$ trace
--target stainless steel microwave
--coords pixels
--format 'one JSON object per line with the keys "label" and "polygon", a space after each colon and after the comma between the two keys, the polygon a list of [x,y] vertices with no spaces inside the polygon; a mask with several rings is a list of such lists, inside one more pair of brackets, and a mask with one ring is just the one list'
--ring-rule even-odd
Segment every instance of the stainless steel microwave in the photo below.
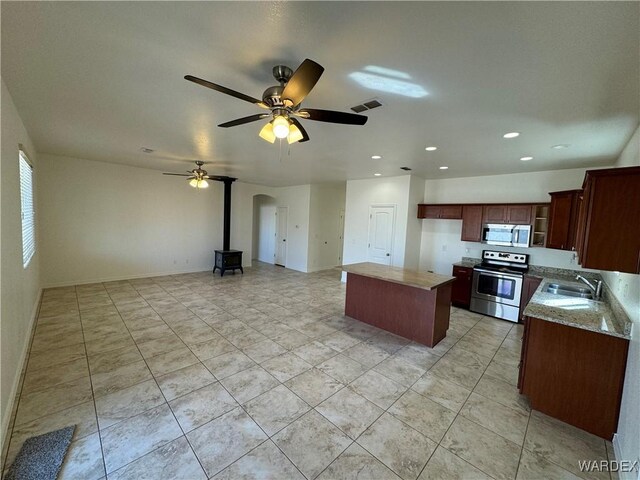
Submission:
{"label": "stainless steel microwave", "polygon": [[490,224],[484,224],[482,231],[482,243],[493,245],[519,247],[529,247],[531,240],[531,225],[512,225]]}

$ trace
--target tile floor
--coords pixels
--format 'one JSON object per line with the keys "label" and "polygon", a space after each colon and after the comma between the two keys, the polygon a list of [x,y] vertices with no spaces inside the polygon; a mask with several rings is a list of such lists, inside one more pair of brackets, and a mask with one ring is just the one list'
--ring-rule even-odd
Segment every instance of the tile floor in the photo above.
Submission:
{"label": "tile floor", "polygon": [[45,290],[20,397],[5,467],[9,464],[27,437],[71,424],[78,425],[60,479],[235,479],[239,478],[318,479],[352,478],[383,479],[494,478],[498,479],[609,478],[609,473],[581,475],[577,460],[612,459],[611,444],[532,410],[516,388],[521,326],[453,308],[448,336],[432,350],[343,316],[345,288],[336,269],[308,275],[261,263],[241,275],[213,276],[207,272]]}

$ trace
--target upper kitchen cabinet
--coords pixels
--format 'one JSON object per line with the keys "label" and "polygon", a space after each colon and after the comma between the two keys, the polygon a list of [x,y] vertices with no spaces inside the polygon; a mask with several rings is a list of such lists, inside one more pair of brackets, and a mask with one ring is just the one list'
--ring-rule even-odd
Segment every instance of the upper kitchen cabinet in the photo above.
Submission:
{"label": "upper kitchen cabinet", "polygon": [[575,250],[576,231],[579,202],[583,190],[571,190],[550,193],[551,199],[546,247],[550,248],[568,250]]}
{"label": "upper kitchen cabinet", "polygon": [[461,239],[462,241],[477,242],[481,242],[483,213],[483,205],[464,205],[462,211],[462,228]]}
{"label": "upper kitchen cabinet", "polygon": [[531,204],[514,204],[510,205],[485,205],[483,212],[483,223],[492,224],[530,224],[531,220]]}
{"label": "upper kitchen cabinet", "polygon": [[490,224],[502,224],[506,223],[507,219],[507,215],[508,205],[495,205],[491,204],[489,205],[484,205],[483,216],[483,223]]}
{"label": "upper kitchen cabinet", "polygon": [[640,273],[640,166],[586,171],[583,187],[583,195],[578,218],[576,247],[581,265],[586,268],[633,273]]}
{"label": "upper kitchen cabinet", "polygon": [[523,225],[530,224],[531,220],[532,207],[528,204],[524,205],[507,205],[507,224],[516,224]]}
{"label": "upper kitchen cabinet", "polygon": [[449,219],[462,219],[462,205],[438,205],[418,204],[418,218]]}

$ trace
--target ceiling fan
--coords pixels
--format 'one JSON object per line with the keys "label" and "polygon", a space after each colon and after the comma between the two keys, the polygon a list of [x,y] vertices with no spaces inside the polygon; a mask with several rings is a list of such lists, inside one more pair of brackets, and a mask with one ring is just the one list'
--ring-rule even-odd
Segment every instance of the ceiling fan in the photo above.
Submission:
{"label": "ceiling fan", "polygon": [[273,118],[260,131],[259,136],[270,143],[274,143],[276,138],[287,139],[288,143],[305,142],[309,140],[309,136],[298,119],[299,118],[331,123],[355,125],[363,125],[369,120],[367,116],[336,111],[305,108],[301,108],[301,103],[317,83],[324,70],[322,66],[309,59],[305,59],[295,72],[289,67],[282,65],[275,66],[272,72],[279,85],[270,87],[265,90],[260,100],[217,84],[189,75],[183,77],[187,80],[256,105],[271,112],[257,114],[223,123],[217,126],[225,128],[241,125],[271,117]]}
{"label": "ceiling fan", "polygon": [[205,163],[201,161],[195,161],[196,165],[196,168],[187,171],[187,174],[179,173],[162,173],[165,175],[188,177],[189,185],[195,188],[208,188],[209,184],[207,180],[223,181],[232,179],[230,177],[213,175],[209,175],[207,171],[201,168]]}

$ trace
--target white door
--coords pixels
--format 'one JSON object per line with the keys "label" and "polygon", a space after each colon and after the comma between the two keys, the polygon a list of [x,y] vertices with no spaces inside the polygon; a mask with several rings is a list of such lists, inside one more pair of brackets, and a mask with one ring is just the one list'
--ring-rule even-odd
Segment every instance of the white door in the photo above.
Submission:
{"label": "white door", "polygon": [[278,207],[276,214],[276,242],[275,265],[286,266],[287,236],[288,207]]}
{"label": "white door", "polygon": [[344,232],[344,228],[345,210],[341,209],[339,213],[338,226],[338,265],[342,265],[343,238]]}
{"label": "white door", "polygon": [[370,206],[368,256],[368,261],[381,264],[390,265],[391,263],[392,243],[394,226],[395,206]]}

